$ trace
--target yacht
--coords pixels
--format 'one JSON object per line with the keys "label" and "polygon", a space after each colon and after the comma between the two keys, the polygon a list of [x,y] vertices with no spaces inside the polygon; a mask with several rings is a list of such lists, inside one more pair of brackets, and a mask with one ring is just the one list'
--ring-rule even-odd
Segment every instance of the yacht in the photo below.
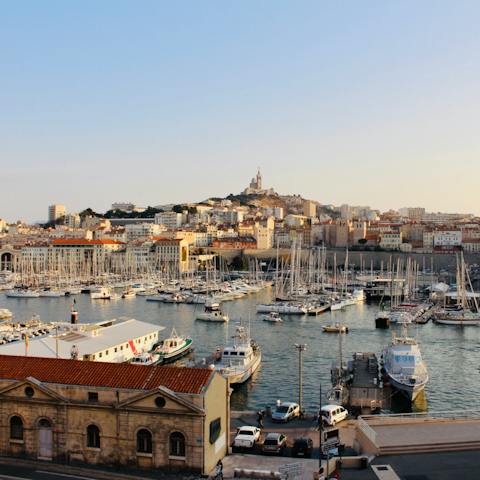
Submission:
{"label": "yacht", "polygon": [[403,394],[413,402],[416,398],[423,390],[429,379],[427,368],[422,358],[419,346],[417,342],[414,338],[408,336],[407,325],[412,322],[406,321],[398,322],[401,326],[402,332],[401,336],[397,336],[394,332],[391,344],[383,351],[383,366],[386,374],[392,386]]}
{"label": "yacht", "polygon": [[305,314],[308,312],[308,308],[303,304],[292,303],[278,302],[280,303],[266,304],[259,304],[256,308],[257,312],[262,313],[267,313],[274,312],[286,314]]}
{"label": "yacht", "polygon": [[257,369],[261,362],[261,351],[259,346],[251,339],[248,331],[244,326],[238,325],[232,339],[232,343],[224,347],[223,350],[218,350],[218,360],[214,368],[227,379],[230,385],[245,383]]}
{"label": "yacht", "polygon": [[179,336],[174,328],[172,330],[170,337],[163,340],[154,348],[153,353],[158,354],[162,363],[166,363],[171,362],[187,354],[192,350],[193,342],[191,338]]}

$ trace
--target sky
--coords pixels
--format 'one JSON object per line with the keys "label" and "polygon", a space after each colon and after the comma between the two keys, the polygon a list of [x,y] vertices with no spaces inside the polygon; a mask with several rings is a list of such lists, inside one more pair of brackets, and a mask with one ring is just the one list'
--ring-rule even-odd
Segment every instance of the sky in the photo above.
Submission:
{"label": "sky", "polygon": [[299,194],[326,204],[368,205],[377,209],[423,206],[429,211],[480,213],[480,37],[478,27],[480,4],[477,0],[327,1],[242,0],[162,1],[83,0],[79,1],[25,1],[0,3],[0,219],[46,220],[48,204],[63,203],[71,213],[89,207],[101,212],[109,209],[112,202],[129,201],[141,206],[197,201],[242,191],[260,166],[266,186],[282,194]]}

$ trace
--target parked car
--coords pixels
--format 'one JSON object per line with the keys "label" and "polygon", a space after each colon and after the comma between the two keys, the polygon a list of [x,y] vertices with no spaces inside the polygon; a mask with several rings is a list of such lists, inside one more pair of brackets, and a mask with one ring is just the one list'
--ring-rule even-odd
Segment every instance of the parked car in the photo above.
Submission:
{"label": "parked car", "polygon": [[272,421],[287,422],[295,418],[300,416],[300,408],[298,404],[293,402],[283,402],[278,405],[275,410],[272,414]]}
{"label": "parked car", "polygon": [[287,438],[285,434],[270,432],[272,433],[268,433],[264,440],[262,447],[262,452],[265,454],[283,454],[287,446]]}
{"label": "parked car", "polygon": [[348,415],[348,411],[344,407],[337,405],[333,405],[329,404],[331,405],[326,405],[321,407],[321,415],[323,423],[330,426],[333,426],[342,421],[346,419]]}
{"label": "parked car", "polygon": [[233,447],[240,448],[253,448],[259,440],[261,432],[260,428],[253,426],[241,426],[238,430],[233,442]]}
{"label": "parked car", "polygon": [[297,457],[301,457],[310,458],[312,453],[313,447],[313,439],[306,437],[295,438],[292,449],[292,456]]}

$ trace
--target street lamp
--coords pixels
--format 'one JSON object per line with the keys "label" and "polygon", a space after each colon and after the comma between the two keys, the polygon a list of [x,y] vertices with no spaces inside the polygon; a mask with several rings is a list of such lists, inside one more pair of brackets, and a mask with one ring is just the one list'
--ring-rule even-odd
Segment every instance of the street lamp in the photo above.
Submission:
{"label": "street lamp", "polygon": [[307,344],[295,344],[295,348],[298,350],[299,356],[299,390],[298,394],[299,398],[299,406],[301,418],[303,415],[303,408],[302,404],[303,398],[303,352],[306,350]]}

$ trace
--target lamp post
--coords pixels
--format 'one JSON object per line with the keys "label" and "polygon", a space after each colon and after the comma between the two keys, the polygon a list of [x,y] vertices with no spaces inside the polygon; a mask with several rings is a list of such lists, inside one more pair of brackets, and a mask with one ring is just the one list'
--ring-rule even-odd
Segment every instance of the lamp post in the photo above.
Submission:
{"label": "lamp post", "polygon": [[302,406],[303,400],[303,352],[306,350],[307,344],[295,344],[295,348],[298,350],[299,356],[299,390],[298,394],[299,398],[299,406],[301,418],[303,415],[303,404]]}

